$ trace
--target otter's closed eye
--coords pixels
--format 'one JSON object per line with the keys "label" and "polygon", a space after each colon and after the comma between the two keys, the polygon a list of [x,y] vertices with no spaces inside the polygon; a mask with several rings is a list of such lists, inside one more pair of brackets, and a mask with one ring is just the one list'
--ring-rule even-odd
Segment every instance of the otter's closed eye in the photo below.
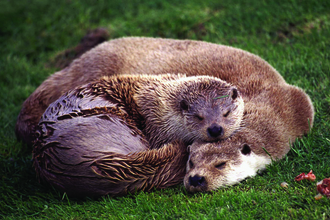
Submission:
{"label": "otter's closed eye", "polygon": [[196,114],[195,117],[199,120],[201,121],[204,120],[204,119],[205,118],[200,115]]}
{"label": "otter's closed eye", "polygon": [[226,164],[226,162],[223,162],[215,166],[217,169],[221,169],[220,170],[224,168]]}
{"label": "otter's closed eye", "polygon": [[230,114],[230,110],[226,112],[223,116],[226,117]]}

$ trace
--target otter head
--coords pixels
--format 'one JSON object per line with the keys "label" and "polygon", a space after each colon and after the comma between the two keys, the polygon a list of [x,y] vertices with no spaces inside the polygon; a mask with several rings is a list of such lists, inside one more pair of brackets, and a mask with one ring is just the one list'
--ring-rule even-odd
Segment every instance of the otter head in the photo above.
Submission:
{"label": "otter head", "polygon": [[197,77],[193,77],[181,78],[174,83],[168,82],[175,86],[175,88],[169,92],[174,99],[166,99],[167,110],[173,112],[168,117],[173,117],[175,126],[178,128],[178,132],[185,142],[190,143],[196,140],[207,142],[212,142],[228,138],[239,128],[242,120],[244,108],[244,102],[239,92],[236,87],[229,84],[224,81],[217,78],[205,76],[201,76]]}
{"label": "otter head", "polygon": [[187,172],[184,179],[184,185],[189,192],[210,191],[216,190],[220,187],[232,185],[241,181],[248,177],[256,175],[258,170],[265,168],[266,164],[271,163],[271,159],[265,152],[261,154],[257,154],[254,150],[253,146],[248,143],[237,141],[231,141],[228,139],[224,141],[216,143],[194,143],[188,147],[190,150],[190,155],[187,164]]}
{"label": "otter head", "polygon": [[201,140],[207,142],[211,142],[216,141],[230,137],[240,126],[243,117],[244,103],[236,87],[230,85],[225,82],[218,79],[205,77],[195,77],[197,78],[188,80],[178,93],[177,96],[176,103],[171,103],[174,109],[176,109],[178,114],[181,119],[177,125],[183,127],[184,135],[186,141]]}
{"label": "otter head", "polygon": [[212,142],[227,138],[233,134],[239,127],[243,116],[244,106],[243,100],[237,88],[218,78],[206,76],[199,76],[197,77],[184,77],[174,80],[168,80],[158,84],[153,84],[139,92],[137,101],[140,111],[146,120],[146,133],[150,136],[149,140],[153,145],[157,142],[156,146],[177,139],[183,140],[186,143],[191,143],[196,140],[200,140],[206,142]]}

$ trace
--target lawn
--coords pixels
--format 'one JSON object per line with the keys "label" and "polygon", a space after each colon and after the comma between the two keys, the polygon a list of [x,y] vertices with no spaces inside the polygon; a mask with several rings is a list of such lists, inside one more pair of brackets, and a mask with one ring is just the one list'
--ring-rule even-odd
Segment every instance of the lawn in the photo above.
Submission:
{"label": "lawn", "polygon": [[[202,1],[192,0],[171,1],[159,0],[123,0],[76,1],[68,0],[53,1],[39,0],[1,0],[0,5],[0,173],[0,217],[7,219],[40,219],[44,218],[67,219],[95,219],[99,218],[118,219],[257,219],[330,219],[330,199],[315,200],[317,181],[330,177],[330,0],[292,0],[262,1],[226,0],[220,1],[206,0]],[[271,165],[257,177],[248,179],[237,185],[220,189],[214,192],[189,194],[182,185],[167,189],[115,198],[111,197],[76,199],[60,193],[53,189],[38,183],[31,163],[31,149],[16,140],[14,130],[17,116],[24,100],[51,74],[58,70],[50,64],[59,53],[78,44],[87,31],[101,26],[108,30],[111,38],[127,36],[145,36],[200,40],[237,47],[258,55],[267,61],[279,71],[288,83],[301,87],[310,95],[315,108],[315,122],[310,134],[297,141],[284,159]],[[308,172],[312,169],[317,178],[315,182],[295,182],[294,177],[303,172]],[[281,188],[280,182],[288,182],[288,188]]]}

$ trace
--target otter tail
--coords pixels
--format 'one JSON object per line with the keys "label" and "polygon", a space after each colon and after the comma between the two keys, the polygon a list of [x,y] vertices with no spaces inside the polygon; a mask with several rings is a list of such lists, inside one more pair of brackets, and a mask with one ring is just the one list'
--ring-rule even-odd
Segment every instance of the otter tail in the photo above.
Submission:
{"label": "otter tail", "polygon": [[34,165],[40,181],[48,183],[55,188],[72,196],[82,197],[85,196],[101,196],[105,195],[116,196],[120,196],[141,191],[150,191],[153,189],[161,189],[181,183],[184,177],[188,155],[186,148],[182,143],[175,142],[158,149],[147,150],[127,155],[110,152],[104,153],[102,157],[81,156],[84,160],[75,161],[75,159],[70,163],[62,163],[60,158],[56,157],[56,151],[67,151],[70,149],[65,147],[54,146],[52,151],[42,155],[42,159],[38,154],[34,154]]}

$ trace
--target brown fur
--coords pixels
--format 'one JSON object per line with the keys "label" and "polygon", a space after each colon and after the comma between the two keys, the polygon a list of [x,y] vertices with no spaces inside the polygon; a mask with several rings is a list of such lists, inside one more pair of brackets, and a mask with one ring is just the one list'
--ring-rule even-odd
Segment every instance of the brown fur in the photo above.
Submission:
{"label": "brown fur", "polygon": [[[281,159],[289,150],[291,145],[295,140],[308,132],[310,128],[309,124],[313,123],[314,112],[312,103],[308,96],[300,89],[296,87],[287,85],[280,86],[274,86],[247,102],[245,106],[244,120],[244,125],[242,129],[229,139],[216,143],[194,143],[190,148],[190,158],[187,164],[187,173],[184,180],[185,187],[191,192],[215,190],[220,187],[237,183],[249,176],[254,176],[259,169],[264,169],[266,165],[270,163],[271,159],[275,160]],[[271,155],[270,159],[266,151]]]}
{"label": "brown fur", "polygon": [[112,40],[104,43],[87,52],[70,64],[70,66],[52,75],[39,86],[33,94],[24,102],[16,124],[16,134],[19,139],[27,143],[31,143],[36,126],[41,116],[50,103],[54,101],[69,90],[95,80],[103,76],[108,76],[116,74],[144,74],[185,73],[189,76],[196,75],[209,75],[217,77],[230,83],[235,85],[241,93],[245,101],[274,84],[285,84],[284,80],[277,71],[266,62],[259,57],[242,50],[226,46],[197,41],[147,38],[137,38],[132,37]]}
{"label": "brown fur", "polygon": [[[189,77],[160,83],[156,86],[144,86],[135,97],[140,112],[143,116],[145,120],[145,127],[143,130],[152,147],[159,147],[168,141],[181,140],[186,143],[190,143],[196,140],[210,142],[230,137],[239,128],[243,116],[244,104],[242,98],[236,88],[217,78],[202,76],[204,77]],[[219,127],[221,131],[219,136],[212,136],[209,130],[215,126]],[[181,109],[184,102],[187,109]]]}
{"label": "brown fur", "polygon": [[[37,134],[33,152],[34,166],[40,180],[72,195],[90,196],[109,195],[121,195],[138,190],[148,191],[152,188],[162,188],[176,184],[183,179],[187,154],[185,149],[186,143],[174,141],[179,140],[190,142],[196,140],[213,140],[220,139],[201,136],[207,128],[207,123],[211,122],[224,124],[229,126],[229,130],[224,127],[226,138],[239,127],[244,105],[241,98],[234,87],[218,79],[211,77],[185,77],[181,75],[163,75],[159,76],[141,75],[135,76],[123,75],[104,78],[100,80],[72,90],[51,104],[42,116],[37,129]],[[189,108],[181,110],[180,101],[184,99],[186,104]],[[224,119],[221,112],[227,112],[231,110],[230,114]],[[213,98],[225,95],[231,96],[218,99]],[[196,118],[195,114],[206,119]],[[238,109],[241,114],[236,118]],[[149,150],[161,147],[161,150]],[[233,100],[233,90],[236,96]]]}
{"label": "brown fur", "polygon": [[[88,196],[101,196],[105,195],[116,196],[126,195],[128,193],[134,193],[138,191],[149,191],[155,188],[157,189],[166,188],[181,183],[185,174],[185,166],[188,155],[186,151],[186,146],[181,142],[168,144],[159,149],[146,149],[132,153],[124,154],[112,152],[105,148],[104,142],[100,141],[103,143],[103,150],[93,147],[95,145],[82,146],[77,143],[75,145],[65,146],[58,142],[46,147],[43,145],[38,145],[34,150],[34,166],[38,175],[39,181],[47,183],[68,195],[81,197]],[[133,143],[135,139],[131,140],[126,133],[125,140],[121,139],[120,147],[126,146],[131,149],[133,145],[128,146],[122,143],[126,141]],[[100,143],[97,139],[101,136],[98,132],[95,141],[96,145]],[[109,142],[118,140],[113,138],[108,140]],[[131,127],[125,132],[132,132]]]}
{"label": "brown fur", "polygon": [[[60,108],[54,117],[59,117],[59,114],[65,114],[67,106],[78,105],[82,109],[88,109],[92,107],[101,107],[110,105],[114,105],[118,108],[120,112],[124,112],[126,118],[135,122],[138,129],[143,130],[152,148],[157,148],[166,143],[176,140],[181,140],[186,143],[190,143],[195,140],[199,140],[209,142],[227,138],[239,128],[241,120],[243,116],[244,104],[240,95],[236,88],[221,80],[216,78],[207,76],[189,77],[170,75],[155,76],[149,75],[139,75],[135,76],[127,75],[123,75],[103,79],[77,89],[70,93],[61,101],[56,101],[56,108]],[[223,132],[217,136],[210,136],[209,131],[214,125],[218,125],[222,128]],[[46,111],[41,120],[42,121],[54,115],[53,106]],[[182,109],[183,101],[187,109]]]}
{"label": "brown fur", "polygon": [[[271,145],[272,153],[279,151],[278,155],[285,155],[288,149],[287,137],[297,137],[296,130],[300,135],[308,132],[308,119],[312,127],[313,119],[313,110],[312,105],[307,95],[299,89],[288,89],[288,85],[275,69],[259,57],[252,54],[235,48],[198,41],[144,38],[123,38],[110,41],[102,44],[88,52],[75,61],[68,67],[50,76],[24,103],[16,125],[16,135],[21,139],[28,142],[42,113],[50,103],[67,91],[75,87],[94,80],[104,75],[125,74],[123,73],[138,74],[147,73],[156,75],[169,72],[184,72],[188,75],[210,75],[218,77],[236,86],[241,93],[244,100],[249,106],[246,111],[246,124],[242,130],[230,139],[222,142],[205,144],[196,143],[192,146],[200,146],[201,154],[214,148],[215,150],[209,157],[221,150],[219,158],[229,153],[234,149],[240,150],[240,144],[242,140],[248,143],[258,143],[273,137],[279,138],[275,145]],[[254,101],[263,108],[270,105],[270,113],[265,115],[265,111],[253,110]],[[213,177],[209,175],[213,182],[224,177],[215,173]],[[208,157],[204,157],[202,165],[207,166]],[[251,150],[262,154],[259,147]],[[219,186],[211,188],[196,190],[213,190]],[[282,95],[287,98],[282,102]],[[279,135],[279,131],[283,131],[283,135]],[[274,124],[274,129],[268,128]],[[218,145],[227,147],[217,148]]]}

